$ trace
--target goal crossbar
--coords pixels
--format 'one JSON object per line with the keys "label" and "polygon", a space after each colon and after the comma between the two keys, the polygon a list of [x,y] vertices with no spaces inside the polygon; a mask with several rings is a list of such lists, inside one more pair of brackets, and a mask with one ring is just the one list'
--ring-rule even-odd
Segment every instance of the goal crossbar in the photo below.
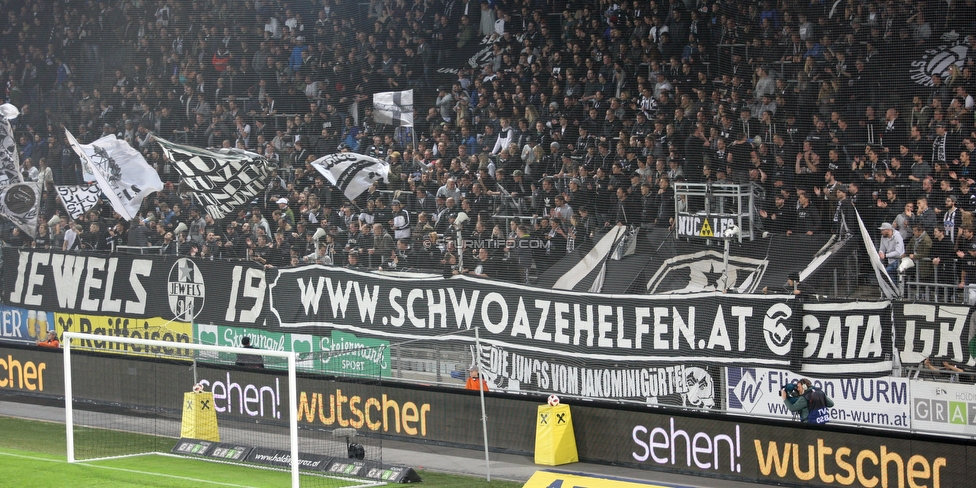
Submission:
{"label": "goal crossbar", "polygon": [[183,343],[146,339],[122,337],[116,337],[75,332],[64,332],[62,342],[63,350],[66,427],[67,459],[70,464],[76,462],[74,447],[72,375],[71,360],[72,340],[107,342],[154,347],[255,355],[284,358],[288,361],[288,402],[290,441],[292,487],[299,487],[299,447],[298,436],[296,354],[292,351],[277,351],[248,348],[210,345],[205,344]]}

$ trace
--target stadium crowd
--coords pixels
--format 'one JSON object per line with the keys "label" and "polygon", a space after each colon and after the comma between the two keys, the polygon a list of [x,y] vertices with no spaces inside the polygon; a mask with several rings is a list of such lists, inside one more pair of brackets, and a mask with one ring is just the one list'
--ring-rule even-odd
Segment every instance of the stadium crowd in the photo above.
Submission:
{"label": "stadium crowd", "polygon": [[[108,0],[81,2],[16,0],[5,3],[6,21],[0,33],[0,95],[23,112],[13,123],[25,178],[45,183],[44,221],[58,213],[60,222],[41,226],[36,240],[13,228],[3,235],[10,246],[111,251],[119,245],[159,246],[164,254],[250,259],[272,267],[310,263],[391,268],[429,268],[522,280],[529,266],[543,270],[608,227],[619,224],[666,228],[674,226],[676,181],[748,184],[762,196],[757,210],[766,231],[785,234],[850,232],[849,209],[857,208],[876,236],[903,241],[903,254],[961,263],[973,272],[950,278],[976,283],[976,249],[971,214],[976,208],[973,94],[976,90],[976,4],[972,1],[691,0],[602,1],[528,0],[401,0],[280,2],[275,0]],[[167,185],[146,201],[142,218],[122,223],[107,205],[73,222],[65,216],[51,186],[81,181],[80,162],[64,141],[62,125],[84,144],[111,133],[139,148]],[[262,198],[219,222],[204,213],[148,135],[201,147],[240,147],[263,155],[279,166]],[[354,151],[389,161],[391,178],[350,203],[307,163],[336,151]],[[415,126],[377,125],[371,105],[373,93],[414,89]],[[946,44],[956,46],[936,71],[923,61]]]}

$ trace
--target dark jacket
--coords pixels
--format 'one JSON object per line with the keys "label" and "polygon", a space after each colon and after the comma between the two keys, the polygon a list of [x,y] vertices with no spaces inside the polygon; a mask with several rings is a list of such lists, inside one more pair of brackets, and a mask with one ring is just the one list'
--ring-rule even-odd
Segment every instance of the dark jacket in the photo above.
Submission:
{"label": "dark jacket", "polygon": [[791,402],[792,398],[786,398],[785,403],[789,410],[795,413],[799,413],[801,422],[807,422],[809,413],[811,409],[815,410],[822,407],[832,408],[835,402],[827,396],[821,389],[813,387],[809,389],[802,395]]}
{"label": "dark jacket", "polygon": [[797,204],[796,213],[796,220],[792,230],[796,233],[805,233],[811,231],[815,233],[820,230],[820,216],[819,211],[812,203],[805,208]]}

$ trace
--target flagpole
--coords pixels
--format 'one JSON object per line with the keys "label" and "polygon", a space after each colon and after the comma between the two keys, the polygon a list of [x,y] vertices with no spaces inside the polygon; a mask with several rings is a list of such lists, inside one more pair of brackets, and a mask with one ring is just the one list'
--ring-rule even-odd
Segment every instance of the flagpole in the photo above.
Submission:
{"label": "flagpole", "polygon": [[40,203],[38,206],[38,222],[35,229],[35,233],[39,231],[39,225],[45,225],[48,219],[44,212],[45,210],[44,205],[46,193],[46,182],[43,181],[44,176],[39,174],[40,185],[40,189],[39,193]]}
{"label": "flagpole", "polygon": [[[411,124],[409,128],[411,130],[415,130],[415,115],[413,99],[413,89],[411,89],[411,102],[410,106],[411,114]],[[417,156],[416,151],[417,151],[416,146],[417,146],[416,139],[416,132],[410,136],[410,141],[412,148],[412,152],[414,159]],[[401,116],[399,122],[401,129],[402,127],[403,119]],[[410,163],[413,164],[413,162]]]}

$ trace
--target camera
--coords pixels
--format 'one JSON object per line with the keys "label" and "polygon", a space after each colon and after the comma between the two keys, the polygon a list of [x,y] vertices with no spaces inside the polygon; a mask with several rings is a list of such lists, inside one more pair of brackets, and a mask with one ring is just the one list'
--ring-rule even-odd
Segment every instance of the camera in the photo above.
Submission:
{"label": "camera", "polygon": [[788,383],[787,383],[781,387],[781,391],[786,393],[788,398],[796,398],[800,396],[800,394],[797,388],[798,381],[794,380]]}

